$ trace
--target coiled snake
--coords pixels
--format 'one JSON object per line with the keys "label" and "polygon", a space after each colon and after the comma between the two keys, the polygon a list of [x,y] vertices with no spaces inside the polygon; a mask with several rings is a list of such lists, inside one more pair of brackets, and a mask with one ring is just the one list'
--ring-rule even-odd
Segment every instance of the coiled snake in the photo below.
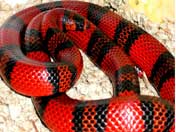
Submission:
{"label": "coiled snake", "polygon": [[[23,10],[10,17],[0,28],[0,74],[4,82],[10,87],[17,92],[24,95],[33,97],[33,103],[37,112],[42,120],[51,131],[56,132],[174,132],[174,95],[175,77],[174,58],[164,46],[157,40],[145,31],[106,8],[90,3],[74,1],[58,1],[31,7]],[[99,100],[95,101],[80,101],[71,99],[65,95],[65,91],[72,87],[79,77],[82,69],[82,58],[78,48],[88,55],[91,60],[106,73],[112,83],[114,96],[110,99]],[[162,98],[140,95],[138,76],[134,66],[140,67],[146,73],[149,79]]]}

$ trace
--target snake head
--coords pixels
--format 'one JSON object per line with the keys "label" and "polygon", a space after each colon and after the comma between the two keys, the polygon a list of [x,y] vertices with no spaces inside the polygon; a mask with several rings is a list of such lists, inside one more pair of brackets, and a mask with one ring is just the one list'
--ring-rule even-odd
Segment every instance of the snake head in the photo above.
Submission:
{"label": "snake head", "polygon": [[89,29],[90,25],[90,22],[86,19],[83,17],[68,10],[65,10],[65,12],[62,20],[64,29],[66,30],[64,31],[83,31]]}

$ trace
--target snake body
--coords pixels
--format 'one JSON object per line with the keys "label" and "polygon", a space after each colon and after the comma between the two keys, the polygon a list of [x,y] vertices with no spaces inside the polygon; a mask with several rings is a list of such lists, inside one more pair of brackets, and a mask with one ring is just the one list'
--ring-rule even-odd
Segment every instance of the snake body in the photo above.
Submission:
{"label": "snake body", "polygon": [[[174,132],[174,92],[175,78],[174,57],[161,43],[145,31],[108,9],[91,3],[74,1],[57,1],[34,6],[23,10],[10,17],[0,28],[0,74],[4,82],[15,91],[26,96],[33,96],[32,100],[36,110],[40,118],[52,132]],[[80,101],[72,99],[66,96],[65,91],[72,87],[79,77],[82,70],[82,58],[78,48],[88,55],[91,60],[102,70],[106,73],[113,85],[113,97],[110,99],[91,101]],[[138,76],[134,66],[140,67],[147,75],[150,81],[157,90],[160,97],[156,97],[140,95]]]}

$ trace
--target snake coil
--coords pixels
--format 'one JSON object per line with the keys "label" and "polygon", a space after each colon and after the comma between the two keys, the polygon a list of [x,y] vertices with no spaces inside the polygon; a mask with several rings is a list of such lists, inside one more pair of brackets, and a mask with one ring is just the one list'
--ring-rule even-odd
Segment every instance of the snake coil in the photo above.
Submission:
{"label": "snake coil", "polygon": [[[32,96],[32,100],[36,110],[40,118],[52,132],[58,132],[174,132],[174,94],[175,78],[174,57],[161,43],[145,31],[113,12],[106,8],[90,3],[74,1],[57,1],[34,6],[23,10],[10,17],[0,28],[0,74],[4,82],[15,91],[26,96]],[[79,77],[82,70],[82,58],[78,48],[88,55],[91,60],[108,76],[112,83],[114,96],[110,99],[91,101],[80,101],[71,99],[65,95],[65,91],[72,87]],[[151,82],[158,92],[161,98],[148,96],[140,95],[138,76],[134,66],[140,67],[146,74]]]}

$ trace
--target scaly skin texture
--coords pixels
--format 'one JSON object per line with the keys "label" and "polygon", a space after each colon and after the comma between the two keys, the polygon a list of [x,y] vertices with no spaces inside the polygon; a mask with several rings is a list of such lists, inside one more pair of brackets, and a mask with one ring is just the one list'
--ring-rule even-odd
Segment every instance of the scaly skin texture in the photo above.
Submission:
{"label": "scaly skin texture", "polygon": [[[162,44],[149,34],[140,28],[113,12],[103,7],[89,3],[74,1],[58,1],[28,8],[17,13],[8,19],[0,28],[0,74],[6,84],[19,93],[28,96],[33,96],[32,100],[36,110],[40,118],[52,132],[153,132],[174,132],[174,108],[173,104],[174,100],[174,82],[175,78],[174,73],[174,58]],[[111,99],[92,101],[80,101],[71,99],[65,95],[65,91],[69,89],[76,82],[80,75],[82,70],[82,58],[78,48],[85,52],[94,63],[105,72],[112,82],[114,95]],[[161,98],[146,96],[141,96],[140,93],[138,78],[135,68],[136,65],[146,72],[147,76],[158,92]],[[54,62],[50,62],[52,57]]]}

